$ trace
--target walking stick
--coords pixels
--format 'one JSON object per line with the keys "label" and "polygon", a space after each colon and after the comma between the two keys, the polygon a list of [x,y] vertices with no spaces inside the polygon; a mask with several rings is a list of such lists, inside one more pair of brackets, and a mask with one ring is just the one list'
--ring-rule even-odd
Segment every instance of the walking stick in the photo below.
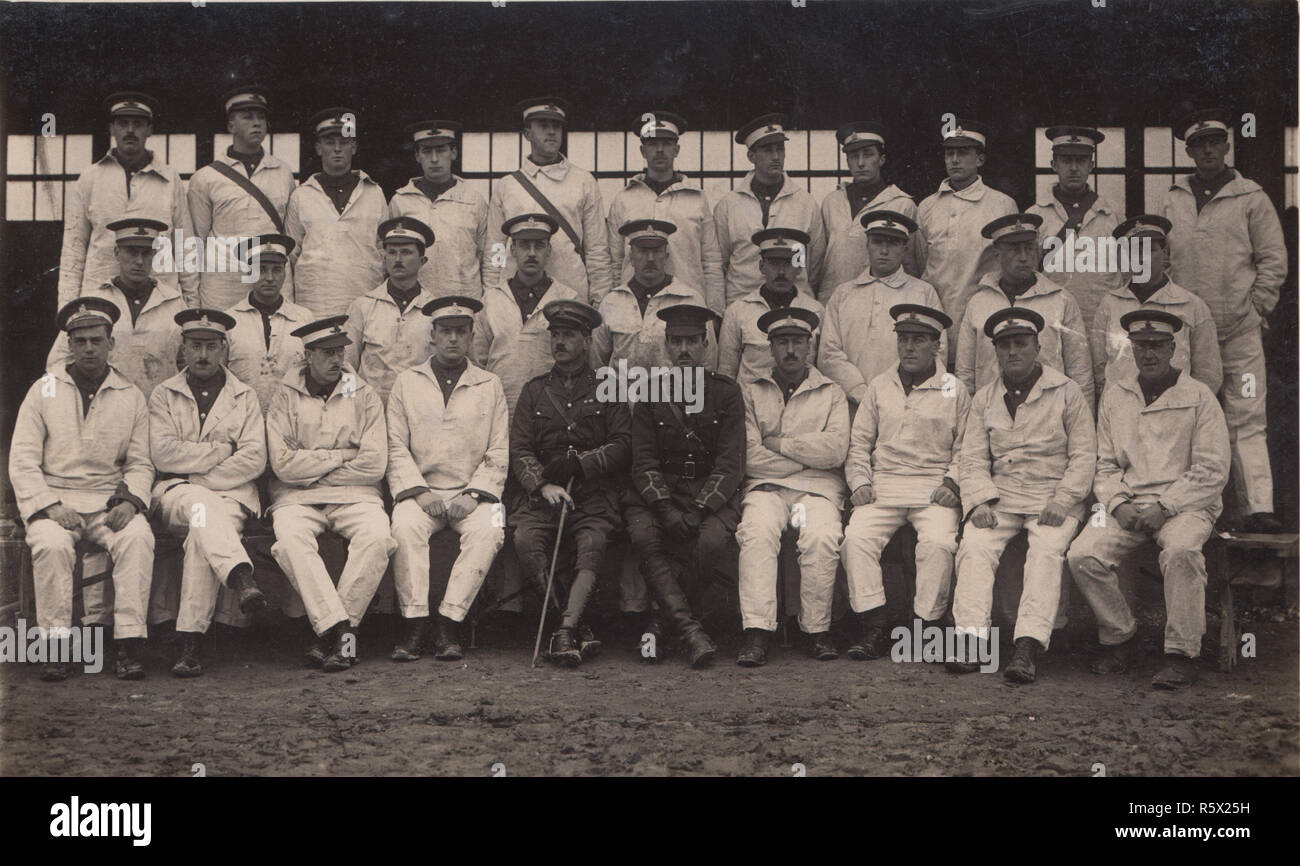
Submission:
{"label": "walking stick", "polygon": [[[568,508],[568,501],[562,499],[555,544],[547,577],[547,580],[531,664],[536,669],[545,620],[552,597],[552,589],[558,555],[562,541],[562,535]],[[565,493],[570,493],[573,479],[571,477],[565,487]]]}

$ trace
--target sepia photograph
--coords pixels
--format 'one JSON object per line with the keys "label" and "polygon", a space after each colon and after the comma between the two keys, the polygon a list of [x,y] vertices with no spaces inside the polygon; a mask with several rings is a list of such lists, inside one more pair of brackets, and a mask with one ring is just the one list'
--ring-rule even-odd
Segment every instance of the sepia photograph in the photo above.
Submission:
{"label": "sepia photograph", "polygon": [[[1297,214],[1297,3],[1286,0],[732,0],[728,2],[195,2],[3,3],[0,14],[0,784],[41,793],[27,837],[120,836],[151,846],[148,808],[113,811],[121,798],[171,810],[159,788],[75,788],[67,780],[305,777],[871,777],[872,791],[907,778],[1247,779],[1300,776]],[[1167,785],[1088,825],[1098,837],[1249,838],[1261,804]]]}

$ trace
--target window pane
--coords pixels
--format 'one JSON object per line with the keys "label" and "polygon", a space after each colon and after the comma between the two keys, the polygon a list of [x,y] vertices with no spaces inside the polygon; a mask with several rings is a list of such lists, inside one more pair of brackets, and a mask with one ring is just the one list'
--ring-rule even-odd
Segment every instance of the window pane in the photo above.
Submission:
{"label": "window pane", "polygon": [[701,171],[701,133],[697,131],[688,131],[679,138],[680,152],[676,162],[676,168],[680,171],[690,173]]}
{"label": "window pane", "polygon": [[[595,132],[570,132],[568,136],[567,149],[567,155],[571,163],[591,171],[595,163]],[[524,153],[528,153],[527,146]]]}
{"label": "window pane", "polygon": [[1054,174],[1042,174],[1035,177],[1035,202],[1050,199],[1052,185],[1056,183],[1057,179]]}
{"label": "window pane", "polygon": [[7,175],[30,175],[34,173],[35,155],[35,137],[28,135],[9,135],[7,141]]}
{"label": "window pane", "polygon": [[1052,156],[1051,151],[1051,142],[1045,136],[1046,127],[1039,127],[1034,130],[1035,167],[1049,168]]}
{"label": "window pane", "polygon": [[626,147],[626,133],[619,132],[599,132],[595,134],[596,140],[596,151],[594,167],[591,163],[586,167],[603,172],[621,172],[625,171]]}
{"label": "window pane", "polygon": [[67,135],[66,139],[65,158],[65,171],[69,174],[79,174],[94,161],[93,152],[93,135]]}
{"label": "window pane", "polygon": [[787,172],[803,172],[809,169],[809,158],[808,137],[806,131],[800,131],[787,132],[790,141],[785,142],[786,155],[785,168]]}
{"label": "window pane", "polygon": [[1106,174],[1095,176],[1096,188],[1099,196],[1108,200],[1117,210],[1117,216],[1121,221],[1125,218],[1127,213],[1126,206],[1125,177],[1121,175]]}
{"label": "window pane", "polygon": [[1144,131],[1144,155],[1146,166],[1172,166],[1172,136],[1169,127],[1147,127]]}
{"label": "window pane", "polygon": [[29,221],[33,219],[33,183],[29,181],[6,181],[6,215],[7,221]]}
{"label": "window pane", "polygon": [[41,181],[36,183],[36,191],[34,219],[39,220],[55,221],[63,219],[63,196],[65,184],[61,181]]}
{"label": "window pane", "polygon": [[196,169],[196,141],[193,135],[176,134],[166,136],[167,148],[166,160],[170,166],[182,174],[192,174]]}
{"label": "window pane", "polygon": [[817,170],[833,170],[838,168],[839,147],[833,131],[825,130],[818,130],[811,133],[810,154],[810,167]]}
{"label": "window pane", "polygon": [[729,178],[724,177],[722,178],[706,178],[702,180],[702,186],[706,193],[711,204],[715,206],[724,197],[731,191],[731,182]]}
{"label": "window pane", "polygon": [[[703,140],[703,171],[731,171],[731,165],[732,145],[729,132],[721,131],[705,131],[701,133]],[[739,157],[744,161],[744,152],[742,147]]]}
{"label": "window pane", "polygon": [[36,150],[36,174],[62,174],[64,159],[64,141],[62,136],[46,137],[38,136],[34,138]]}
{"label": "window pane", "polygon": [[301,141],[299,133],[280,133],[270,135],[268,148],[270,152],[287,165],[296,177],[300,171],[300,149]]}
{"label": "window pane", "polygon": [[1123,127],[1102,127],[1098,129],[1106,136],[1097,149],[1096,162],[1097,167],[1123,167],[1125,163],[1125,131]]}
{"label": "window pane", "polygon": [[464,132],[461,138],[461,167],[463,172],[484,172],[490,170],[489,156],[490,134],[482,132]]}
{"label": "window pane", "polygon": [[597,181],[602,203],[602,211],[601,215],[602,219],[606,217],[610,206],[615,196],[622,190],[625,185],[624,181],[618,178],[600,178]]}
{"label": "window pane", "polygon": [[493,132],[492,137],[492,164],[491,168],[492,172],[506,173],[519,169],[521,156],[520,148],[522,140],[520,134],[516,132]]}
{"label": "window pane", "polygon": [[1172,184],[1172,175],[1161,175],[1147,174],[1144,178],[1144,201],[1142,207],[1144,212],[1151,213],[1157,213],[1161,203]]}

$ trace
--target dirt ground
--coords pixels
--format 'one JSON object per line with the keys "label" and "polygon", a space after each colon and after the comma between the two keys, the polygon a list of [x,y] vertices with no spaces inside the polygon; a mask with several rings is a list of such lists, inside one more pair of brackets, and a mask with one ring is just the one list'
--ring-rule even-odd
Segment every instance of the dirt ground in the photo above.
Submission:
{"label": "dirt ground", "polygon": [[649,665],[618,644],[576,671],[529,667],[531,624],[499,614],[479,629],[479,646],[461,662],[390,663],[391,620],[375,616],[361,642],[362,663],[346,674],[324,674],[299,664],[306,636],[285,626],[238,631],[218,626],[206,650],[207,672],[199,679],[177,680],[166,673],[174,649],[160,641],[151,644],[146,681],[117,681],[110,669],[51,685],[38,680],[36,665],[6,664],[0,672],[0,775],[187,776],[201,763],[207,775],[670,776],[773,776],[816,775],[1094,775],[1103,763],[1107,775],[1299,775],[1300,743],[1296,617],[1266,612],[1241,628],[1256,635],[1258,653],[1227,676],[1208,667],[1197,687],[1180,693],[1154,692],[1148,682],[1158,663],[1159,622],[1143,624],[1149,653],[1137,671],[1105,679],[1088,673],[1089,627],[1072,628],[1078,648],[1041,657],[1038,683],[1014,688],[996,674],[953,676],[934,664],[810,660],[797,646],[775,650],[765,668],[743,669],[733,664],[739,636],[724,641],[717,665],[704,672],[692,671],[677,657]]}

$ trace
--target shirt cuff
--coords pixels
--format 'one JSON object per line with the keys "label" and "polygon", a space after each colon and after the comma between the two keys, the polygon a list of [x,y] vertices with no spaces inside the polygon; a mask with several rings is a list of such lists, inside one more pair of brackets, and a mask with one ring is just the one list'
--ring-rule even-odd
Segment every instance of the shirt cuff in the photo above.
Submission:
{"label": "shirt cuff", "polygon": [[475,488],[465,488],[462,493],[471,495],[479,502],[495,503],[499,501],[496,496],[488,492]]}
{"label": "shirt cuff", "polygon": [[106,507],[111,508],[122,502],[127,502],[133,505],[136,509],[138,513],[143,514],[147,512],[145,504],[137,497],[131,493],[124,483],[118,485],[118,487],[112,496],[107,500]]}
{"label": "shirt cuff", "polygon": [[419,496],[426,492],[430,492],[430,488],[426,487],[414,487],[408,488],[394,495],[393,502],[396,504],[407,499],[414,498]]}

